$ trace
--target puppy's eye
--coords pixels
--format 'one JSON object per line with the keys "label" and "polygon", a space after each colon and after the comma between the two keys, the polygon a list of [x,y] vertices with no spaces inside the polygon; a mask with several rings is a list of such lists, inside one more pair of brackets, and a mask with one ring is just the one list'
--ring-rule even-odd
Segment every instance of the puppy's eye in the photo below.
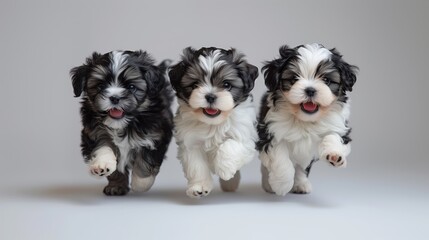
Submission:
{"label": "puppy's eye", "polygon": [[285,78],[281,79],[281,81],[288,82],[289,82],[290,85],[296,84],[295,83],[299,80],[295,77],[291,78]]}
{"label": "puppy's eye", "polygon": [[330,85],[331,83],[331,79],[327,78],[328,77],[323,77],[323,79],[322,79],[325,83],[326,85]]}
{"label": "puppy's eye", "polygon": [[99,86],[98,84],[96,88],[98,92],[102,92],[104,89],[104,85],[103,84],[99,84]]}
{"label": "puppy's eye", "polygon": [[130,84],[128,87],[129,90],[134,93],[137,89],[135,86],[136,85]]}
{"label": "puppy's eye", "polygon": [[197,83],[193,83],[191,86],[192,89],[196,89],[198,86],[198,84]]}
{"label": "puppy's eye", "polygon": [[223,88],[229,91],[230,89],[231,91],[232,86],[229,82],[223,82]]}

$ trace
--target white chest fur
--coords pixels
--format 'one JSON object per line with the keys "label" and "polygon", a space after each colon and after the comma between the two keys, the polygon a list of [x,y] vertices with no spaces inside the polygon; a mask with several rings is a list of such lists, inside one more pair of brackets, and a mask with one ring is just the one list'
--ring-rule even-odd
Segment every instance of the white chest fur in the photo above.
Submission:
{"label": "white chest fur", "polygon": [[154,142],[158,136],[149,136],[146,138],[134,137],[130,137],[126,134],[124,137],[123,130],[110,130],[109,132],[112,138],[113,142],[118,148],[120,152],[120,156],[117,160],[117,168],[120,172],[124,172],[126,167],[130,162],[131,156],[131,152],[140,149],[138,148],[146,147],[150,149],[155,149]]}
{"label": "white chest fur", "polygon": [[274,137],[273,144],[286,144],[289,150],[289,154],[293,162],[309,162],[317,153],[319,144],[325,136],[332,133],[336,133],[341,136],[347,133],[348,129],[346,122],[350,113],[348,104],[337,104],[336,106],[332,106],[330,111],[318,122],[306,122],[298,120],[286,107],[271,108],[266,117],[264,122],[269,122],[268,130]]}
{"label": "white chest fur", "polygon": [[216,149],[222,143],[229,139],[233,139],[242,142],[255,142],[257,138],[257,135],[255,127],[256,115],[253,104],[249,100],[242,103],[232,110],[229,116],[223,123],[216,125],[209,125],[200,121],[194,117],[192,113],[179,108],[180,115],[179,113],[175,119],[176,129],[175,134],[177,142],[184,145],[184,147],[188,149],[197,147],[203,149],[205,152]]}

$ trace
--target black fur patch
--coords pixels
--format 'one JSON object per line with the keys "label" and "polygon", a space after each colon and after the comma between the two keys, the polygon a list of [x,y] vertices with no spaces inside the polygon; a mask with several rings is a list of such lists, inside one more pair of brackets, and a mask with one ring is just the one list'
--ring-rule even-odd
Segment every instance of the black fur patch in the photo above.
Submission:
{"label": "black fur patch", "polygon": [[[94,157],[94,152],[101,147],[111,147],[119,161],[121,154],[120,149],[116,146],[112,136],[112,129],[104,123],[109,116],[101,106],[100,99],[104,100],[105,88],[114,81],[119,82],[120,86],[126,90],[119,96],[124,103],[122,108],[126,114],[127,120],[123,128],[115,129],[116,137],[120,140],[127,138],[131,149],[127,156],[128,162],[124,173],[116,173],[109,178],[109,184],[104,191],[106,195],[122,195],[128,193],[128,179],[128,170],[132,168],[141,177],[157,174],[162,163],[169,144],[172,138],[173,116],[170,106],[173,99],[173,94],[170,86],[165,78],[167,63],[163,62],[158,66],[154,65],[154,61],[148,53],[140,51],[123,51],[126,61],[120,66],[120,70],[114,68],[112,53],[101,54],[95,53],[81,66],[74,68],[70,71],[75,95],[77,97],[82,95],[81,109],[82,125],[81,143],[82,155],[87,163]],[[153,141],[154,149],[134,144],[143,141]],[[121,182],[120,186],[114,182],[117,180]],[[133,84],[133,88],[127,87]]]}

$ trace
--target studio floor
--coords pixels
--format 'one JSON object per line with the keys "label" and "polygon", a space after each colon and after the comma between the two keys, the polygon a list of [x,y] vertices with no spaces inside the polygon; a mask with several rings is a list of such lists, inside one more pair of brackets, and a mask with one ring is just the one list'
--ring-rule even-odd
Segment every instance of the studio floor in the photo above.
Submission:
{"label": "studio floor", "polygon": [[123,197],[108,197],[100,193],[106,180],[99,180],[89,177],[78,180],[66,179],[62,182],[33,182],[16,186],[6,185],[0,200],[1,224],[0,239],[391,239],[427,239],[428,234],[429,198],[424,174],[415,173],[411,176],[403,175],[399,178],[396,172],[384,172],[381,178],[375,171],[360,174],[355,171],[334,169],[319,163],[311,177],[314,190],[311,194],[305,195],[290,194],[284,197],[264,193],[256,176],[246,176],[247,173],[257,170],[256,163],[243,169],[242,185],[236,193],[222,193],[218,185],[208,197],[197,200],[188,198],[185,194],[185,181],[177,176],[173,176],[177,181],[171,181],[171,176],[166,176],[161,173],[157,182],[149,192],[142,194],[131,193]]}

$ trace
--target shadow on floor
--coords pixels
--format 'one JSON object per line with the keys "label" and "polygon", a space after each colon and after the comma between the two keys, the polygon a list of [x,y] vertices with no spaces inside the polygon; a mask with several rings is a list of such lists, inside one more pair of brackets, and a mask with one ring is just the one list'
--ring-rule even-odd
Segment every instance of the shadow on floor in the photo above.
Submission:
{"label": "shadow on floor", "polygon": [[304,195],[294,194],[289,194],[284,197],[266,193],[262,189],[258,184],[249,184],[243,183],[236,192],[222,192],[219,188],[215,188],[208,196],[200,199],[192,199],[186,196],[184,187],[170,188],[160,187],[154,186],[149,192],[143,193],[135,193],[131,192],[125,196],[106,196],[102,193],[103,185],[86,185],[82,184],[44,187],[33,188],[19,191],[15,191],[15,195],[26,200],[38,200],[59,202],[68,204],[79,205],[89,205],[122,204],[127,203],[131,204],[136,203],[153,202],[171,204],[176,204],[184,206],[224,205],[244,204],[248,203],[302,205],[315,208],[330,208],[337,207],[337,204],[324,196],[319,194],[308,194]]}

